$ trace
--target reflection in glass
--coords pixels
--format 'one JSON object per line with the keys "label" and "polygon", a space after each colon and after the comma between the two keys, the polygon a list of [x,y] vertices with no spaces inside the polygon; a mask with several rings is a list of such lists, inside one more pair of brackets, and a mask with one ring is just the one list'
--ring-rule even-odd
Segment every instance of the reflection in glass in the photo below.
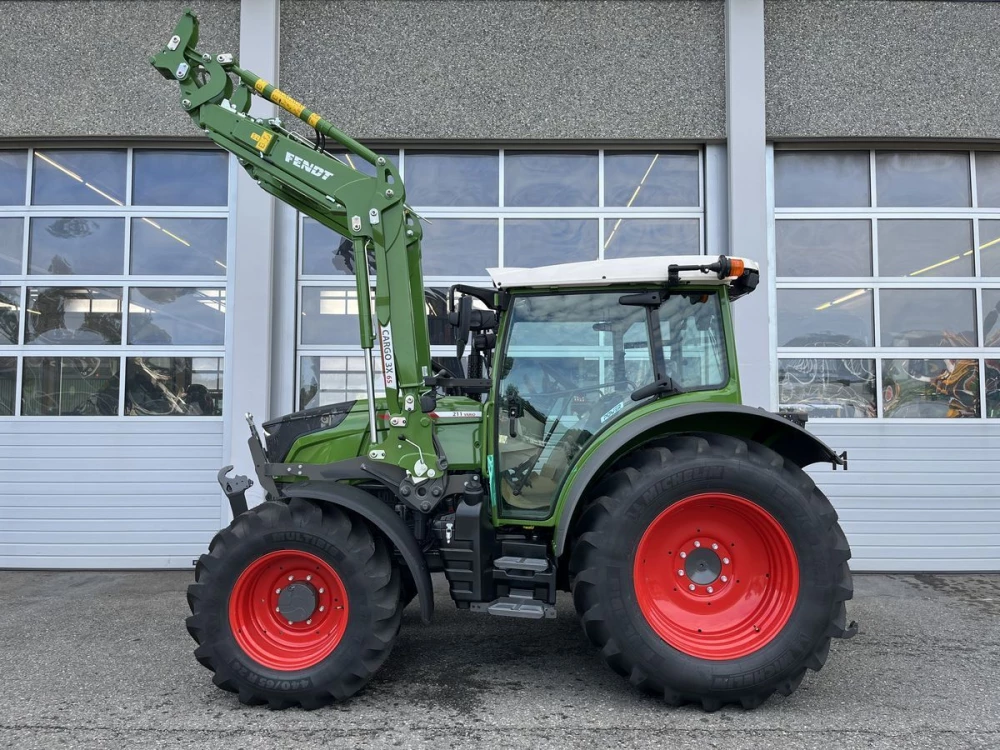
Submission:
{"label": "reflection in glass", "polygon": [[0,217],[0,275],[20,275],[22,271],[24,220],[19,217]]}
{"label": "reflection in glass", "polygon": [[499,154],[495,152],[424,152],[408,150],[405,155],[406,191],[408,202],[416,206],[499,206]]}
{"label": "reflection in glass", "polygon": [[923,277],[974,276],[972,220],[940,220],[936,219],[900,220],[883,219],[878,221],[879,276],[918,276]]}
{"label": "reflection in glass", "polygon": [[870,205],[870,169],[868,152],[846,151],[786,151],[776,150],[774,154],[775,207],[861,207]]}
{"label": "reflection in glass", "polygon": [[143,217],[132,219],[131,256],[131,273],[141,275],[223,276],[226,272],[227,220],[219,218],[180,218],[176,219]]}
{"label": "reflection in glass", "polygon": [[133,205],[178,206],[225,206],[228,202],[228,153],[214,150],[137,150],[133,154]]}
{"label": "reflection in glass", "polygon": [[604,257],[608,259],[643,256],[700,254],[700,228],[698,219],[614,219],[608,218],[605,222]]}
{"label": "reflection in glass", "polygon": [[696,151],[676,153],[605,152],[604,171],[605,206],[650,207],[699,207],[699,157]]}
{"label": "reflection in glass", "polygon": [[975,152],[976,164],[977,202],[979,207],[995,208],[1000,207],[1000,152]]}
{"label": "reflection in glass", "polygon": [[303,224],[302,241],[302,275],[354,275],[353,247],[352,242],[311,218],[306,217]]}
{"label": "reflection in glass", "polygon": [[26,150],[0,150],[0,205],[8,205],[23,206],[25,202],[27,154]]}
{"label": "reflection in glass", "polygon": [[24,357],[21,415],[27,416],[118,416],[120,361],[118,357]]}
{"label": "reflection in glass", "polygon": [[873,294],[871,289],[811,289],[807,290],[779,289],[777,293],[777,345],[787,347],[846,346],[874,346]]}
{"label": "reflection in glass", "polygon": [[341,288],[303,287],[301,291],[301,344],[306,345],[332,345],[339,344],[360,345],[357,291],[352,289]]}
{"label": "reflection in glass", "polygon": [[222,412],[222,359],[217,357],[129,357],[126,362],[125,395],[125,415],[132,416],[219,416]]}
{"label": "reflection in glass", "polygon": [[[299,409],[307,409],[350,400],[366,398],[365,370],[363,356],[306,356],[300,358],[299,387]],[[380,357],[376,356],[374,360],[375,374],[374,380],[377,397],[385,396]]]}
{"label": "reflection in glass", "polygon": [[982,289],[982,312],[984,343],[985,347],[1000,347],[1000,289]]}
{"label": "reflection in glass", "polygon": [[30,274],[73,275],[119,275],[123,273],[124,259],[125,220],[121,218],[43,217],[30,219],[28,258]]}
{"label": "reflection in glass", "polygon": [[920,359],[887,359],[882,361],[883,398],[883,413],[886,418],[937,418],[978,417],[980,412],[979,377],[979,365],[977,360]]}
{"label": "reflection in glass", "polygon": [[128,344],[214,346],[224,344],[226,301],[224,289],[216,288],[160,287],[131,288],[129,303],[129,325]]}
{"label": "reflection in glass", "polygon": [[504,225],[504,266],[509,267],[534,267],[578,261],[594,260],[598,259],[598,221],[594,219],[506,219]]}
{"label": "reflection in glass", "polygon": [[871,222],[867,220],[796,220],[776,220],[775,225],[775,239],[778,276],[812,277],[847,276],[867,277],[872,275],[872,255]]}
{"label": "reflection in glass", "polygon": [[964,207],[971,206],[970,162],[968,153],[957,152],[906,151],[894,152],[878,151],[876,155],[876,173],[877,199],[879,207]]}
{"label": "reflection in glass", "polygon": [[595,208],[598,204],[598,157],[596,153],[576,152],[555,153],[537,152],[516,152],[506,151],[505,155],[504,200],[506,206],[515,207],[587,206]]}
{"label": "reflection in glass", "polygon": [[25,344],[65,346],[63,345],[86,346],[117,345],[121,343],[122,309],[122,292],[120,288],[41,287],[27,289]]}
{"label": "reflection in glass", "polygon": [[977,333],[975,317],[975,294],[973,290],[929,289],[883,289],[879,293],[880,309],[881,345],[895,347],[977,347]]}
{"label": "reflection in glass", "polygon": [[986,396],[986,412],[984,416],[988,418],[996,418],[1000,417],[1000,360],[992,359],[985,360]]}
{"label": "reflection in glass", "polygon": [[842,418],[861,417],[870,418],[876,416],[875,376],[875,360],[864,359],[788,358],[778,360],[778,386],[780,407],[784,409],[804,410],[812,417],[837,417]]}
{"label": "reflection in glass", "polygon": [[17,359],[14,357],[0,357],[0,416],[13,416],[15,409],[16,387],[16,379]]}
{"label": "reflection in glass", "polygon": [[32,183],[32,205],[69,205],[124,206],[126,178],[126,150],[36,150],[34,152]]}
{"label": "reflection in glass", "polygon": [[979,220],[979,238],[980,272],[982,276],[1000,276],[1000,220],[984,220]]}
{"label": "reflection in glass", "polygon": [[15,345],[19,343],[19,321],[21,292],[20,288],[14,287],[8,288],[0,286],[0,345]]}
{"label": "reflection in glass", "polygon": [[486,268],[498,266],[499,224],[496,219],[435,219],[430,223],[425,223],[422,244],[423,272],[425,276],[486,276]]}

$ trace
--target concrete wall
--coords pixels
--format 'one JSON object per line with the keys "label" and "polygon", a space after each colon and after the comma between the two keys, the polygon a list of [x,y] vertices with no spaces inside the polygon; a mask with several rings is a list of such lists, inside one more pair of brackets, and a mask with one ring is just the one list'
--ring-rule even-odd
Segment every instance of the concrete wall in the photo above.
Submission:
{"label": "concrete wall", "polygon": [[284,0],[281,7],[281,86],[357,137],[372,139],[720,139],[725,137],[724,40],[723,3],[715,0],[668,2],[396,2]]}
{"label": "concrete wall", "polygon": [[0,100],[0,137],[26,139],[55,136],[159,136],[198,137],[198,132],[180,106],[178,86],[163,79],[147,62],[148,57],[163,47],[183,9],[193,4],[201,22],[200,48],[214,52],[237,51],[240,5],[238,0],[159,1],[153,0],[78,2],[34,2],[20,0],[2,3],[4,45],[0,46],[0,67],[7,92]]}
{"label": "concrete wall", "polygon": [[987,2],[896,2],[865,0],[768,0],[765,5],[767,136],[774,139],[803,138],[969,138],[1000,139],[1000,57],[995,46],[1000,21],[1000,4]]}

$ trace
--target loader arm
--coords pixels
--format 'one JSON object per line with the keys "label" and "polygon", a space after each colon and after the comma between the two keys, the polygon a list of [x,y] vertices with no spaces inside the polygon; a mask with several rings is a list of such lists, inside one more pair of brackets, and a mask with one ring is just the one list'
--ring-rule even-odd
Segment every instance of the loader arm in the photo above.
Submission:
{"label": "loader arm", "polygon": [[[198,20],[189,10],[181,18],[165,48],[149,60],[164,77],[179,82],[181,105],[212,141],[237,157],[239,163],[264,190],[353,242],[361,346],[364,351],[368,384],[369,422],[372,446],[367,457],[402,467],[416,482],[442,475],[446,462],[435,446],[433,422],[421,411],[421,395],[427,412],[433,410],[433,396],[424,379],[433,374],[421,266],[421,225],[406,203],[404,187],[396,167],[260,77],[240,67],[232,54],[205,55],[197,51]],[[248,113],[253,95],[269,100],[316,130],[316,144],[283,127],[279,119],[258,119]],[[374,399],[372,351],[377,336],[382,357],[388,410],[384,425],[378,425]],[[327,137],[375,167],[375,177],[365,174],[324,150]],[[369,310],[372,299],[368,262],[374,258],[376,331]],[[380,429],[388,430],[379,441]]]}

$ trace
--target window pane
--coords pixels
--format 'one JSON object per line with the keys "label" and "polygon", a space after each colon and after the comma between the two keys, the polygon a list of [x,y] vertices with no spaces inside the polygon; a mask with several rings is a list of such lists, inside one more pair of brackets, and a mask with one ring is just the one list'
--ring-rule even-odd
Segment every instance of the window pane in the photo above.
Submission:
{"label": "window pane", "polygon": [[987,359],[985,363],[986,391],[986,412],[984,416],[988,418],[996,418],[1000,417],[1000,360],[991,360]]}
{"label": "window pane", "polygon": [[596,153],[578,153],[506,152],[504,166],[505,173],[504,204],[512,207],[589,206],[597,207],[598,203],[598,157]]}
{"label": "window pane", "polygon": [[331,345],[344,344],[360,346],[357,292],[351,289],[339,288],[303,287],[301,291],[301,343],[305,345]]}
{"label": "window pane", "polygon": [[45,218],[31,218],[29,233],[29,274],[71,275],[119,275],[123,273],[124,257],[125,219],[121,218]]}
{"label": "window pane", "polygon": [[27,152],[19,149],[19,151],[0,151],[0,205],[14,205],[21,206],[25,204]]}
{"label": "window pane", "polygon": [[886,418],[933,418],[978,417],[980,410],[978,361],[971,360],[916,359],[889,359],[882,362],[883,379],[883,411]]}
{"label": "window pane", "polygon": [[16,376],[17,360],[13,357],[0,357],[0,416],[13,416],[15,409],[14,409],[16,394]]}
{"label": "window pane", "polygon": [[486,276],[486,267],[496,267],[498,263],[499,232],[497,219],[433,219],[431,223],[424,223],[422,244],[423,272],[425,276]]}
{"label": "window pane", "polygon": [[225,206],[228,202],[228,153],[211,150],[135,150],[133,158],[134,171],[133,182],[133,205],[178,206]]}
{"label": "window pane", "polygon": [[700,228],[698,219],[605,219],[604,258],[616,258],[680,254],[700,254]]}
{"label": "window pane", "polygon": [[967,220],[879,220],[878,225],[879,253],[879,276],[908,276],[935,277],[974,276],[972,221]]}
{"label": "window pane", "polygon": [[816,277],[841,276],[870,276],[872,272],[871,222],[867,220],[777,220],[775,224],[777,276]]}
{"label": "window pane", "polygon": [[1000,289],[983,289],[982,293],[984,344],[988,347],[995,347],[1000,346]]}
{"label": "window pane", "polygon": [[871,289],[816,289],[802,290],[780,289],[777,293],[778,346],[793,347],[832,346],[874,346],[873,294]]}
{"label": "window pane", "polygon": [[956,152],[933,152],[912,151],[908,152],[876,152],[876,180],[878,206],[883,207],[916,206],[945,207],[960,207],[971,206],[971,185],[968,153]]}
{"label": "window pane", "polygon": [[[306,409],[355,399],[366,398],[365,372],[363,356],[307,356],[300,358],[299,393],[299,409]],[[384,396],[384,388],[380,358],[376,356],[374,360],[375,376],[375,387],[377,396]]]}
{"label": "window pane", "polygon": [[956,290],[922,289],[918,290],[884,289],[879,292],[880,307],[881,345],[888,347],[923,347],[956,346],[969,347],[978,345],[975,318],[975,293],[971,290]]}
{"label": "window pane", "polygon": [[222,358],[158,357],[129,357],[126,362],[125,401],[125,414],[131,416],[219,416],[222,412]]}
{"label": "window pane", "polygon": [[980,244],[979,248],[980,254],[980,271],[982,276],[1000,276],[1000,220],[979,220]]}
{"label": "window pane", "polygon": [[0,345],[16,345],[19,341],[19,318],[21,303],[21,289],[16,287],[10,288],[0,287]]}
{"label": "window pane", "polygon": [[215,288],[148,287],[132,289],[129,302],[129,326],[128,343],[150,345],[209,345],[218,346],[224,344],[226,290]]}
{"label": "window pane", "polygon": [[123,205],[125,198],[126,172],[126,152],[122,150],[34,150],[32,188],[32,204],[37,205],[93,205],[98,206]]}
{"label": "window pane", "polygon": [[24,220],[19,217],[2,217],[0,221],[0,275],[18,275],[22,273],[23,244],[23,236]]}
{"label": "window pane", "polygon": [[470,152],[419,152],[407,151],[405,155],[405,180],[408,203],[417,206],[499,206],[499,154],[495,152],[482,153]]}
{"label": "window pane", "polygon": [[[664,356],[668,374],[682,389],[691,390],[712,387],[721,387],[729,378],[724,346],[725,337],[722,326],[720,302],[718,295],[675,295],[670,296],[659,309]],[[625,346],[628,350],[634,345],[625,334]],[[629,378],[635,382],[640,382],[634,377]]]}
{"label": "window pane", "polygon": [[353,243],[313,219],[306,217],[303,224],[302,249],[302,275],[353,275]]}
{"label": "window pane", "polygon": [[828,417],[843,418],[876,416],[875,375],[875,360],[861,359],[804,359],[780,359],[778,363],[779,401],[781,408],[805,410],[811,417]]}
{"label": "window pane", "polygon": [[1000,152],[976,152],[977,203],[979,207],[1000,207]]}
{"label": "window pane", "polygon": [[132,220],[131,255],[131,274],[143,275],[225,276],[226,271],[227,220],[219,218],[184,218],[174,219],[145,217]]}
{"label": "window pane", "polygon": [[598,256],[598,221],[591,219],[547,219],[535,220],[509,219],[504,222],[504,266],[509,267],[535,267],[577,261],[596,260]]}
{"label": "window pane", "polygon": [[606,152],[604,163],[605,206],[652,207],[695,207],[699,206],[699,157],[696,151],[680,153],[668,153]]}
{"label": "window pane", "polygon": [[27,289],[27,297],[25,343],[39,345],[67,345],[88,346],[117,345],[121,343],[122,308],[122,290],[117,288],[41,287]]}
{"label": "window pane", "polygon": [[775,203],[776,207],[853,207],[870,205],[870,173],[868,152],[838,151],[774,151]]}
{"label": "window pane", "polygon": [[120,360],[116,357],[26,357],[24,361],[22,402],[21,413],[26,416],[118,416]]}

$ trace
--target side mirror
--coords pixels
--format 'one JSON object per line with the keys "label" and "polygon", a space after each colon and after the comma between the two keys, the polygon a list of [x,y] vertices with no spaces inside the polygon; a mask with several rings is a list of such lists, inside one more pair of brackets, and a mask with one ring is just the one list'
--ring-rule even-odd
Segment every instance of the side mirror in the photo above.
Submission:
{"label": "side mirror", "polygon": [[463,356],[465,348],[471,331],[472,324],[473,300],[471,296],[465,295],[460,298],[458,302],[457,309],[449,313],[449,321],[454,328],[454,338],[456,345],[457,356],[460,361]]}

